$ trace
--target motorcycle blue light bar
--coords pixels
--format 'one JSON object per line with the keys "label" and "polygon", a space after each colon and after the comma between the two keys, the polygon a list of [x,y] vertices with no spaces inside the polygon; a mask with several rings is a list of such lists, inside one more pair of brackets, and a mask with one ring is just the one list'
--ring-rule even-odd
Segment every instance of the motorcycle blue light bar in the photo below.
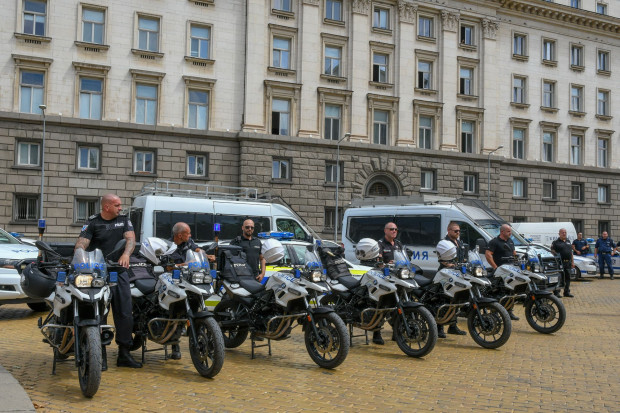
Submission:
{"label": "motorcycle blue light bar", "polygon": [[216,279],[217,277],[217,270],[213,269],[212,270],[211,268],[210,273],[213,279]]}
{"label": "motorcycle blue light bar", "polygon": [[112,283],[117,283],[118,281],[118,273],[116,272],[110,272],[109,275],[109,282]]}
{"label": "motorcycle blue light bar", "polygon": [[299,269],[295,269],[294,277],[296,278],[300,278],[301,277],[301,273]]}
{"label": "motorcycle blue light bar", "polygon": [[221,224],[217,223],[214,223],[214,224],[213,228],[214,232],[220,232],[221,230]]}
{"label": "motorcycle blue light bar", "polygon": [[66,272],[62,271],[59,271],[57,274],[57,276],[56,281],[60,283],[64,283],[66,279]]}
{"label": "motorcycle blue light bar", "polygon": [[180,278],[180,270],[173,270],[172,275],[172,279],[175,280],[179,280]]}
{"label": "motorcycle blue light bar", "polygon": [[383,272],[385,276],[388,276],[390,273],[390,271],[388,267],[384,267],[386,268],[383,268]]}
{"label": "motorcycle blue light bar", "polygon": [[462,274],[465,274],[467,271],[467,267],[464,265],[462,265],[460,269]]}
{"label": "motorcycle blue light bar", "polygon": [[281,240],[293,239],[294,238],[294,234],[290,232],[262,232],[258,233],[258,238],[271,238]]}

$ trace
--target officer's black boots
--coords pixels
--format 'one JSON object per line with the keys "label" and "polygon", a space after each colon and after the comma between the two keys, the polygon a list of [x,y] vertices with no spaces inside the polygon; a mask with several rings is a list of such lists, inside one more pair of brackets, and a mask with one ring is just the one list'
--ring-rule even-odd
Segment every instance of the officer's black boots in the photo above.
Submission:
{"label": "officer's black boots", "polygon": [[119,346],[119,351],[117,361],[117,367],[141,368],[142,364],[134,359],[131,354],[128,347]]}
{"label": "officer's black boots", "polygon": [[170,358],[174,360],[178,360],[181,359],[180,345],[178,344],[173,344],[172,347],[172,352],[170,356]]}
{"label": "officer's black boots", "polygon": [[464,331],[459,329],[456,323],[450,325],[447,332],[448,332],[448,334],[460,335],[464,335],[468,334]]}
{"label": "officer's black boots", "polygon": [[384,345],[384,341],[381,335],[381,331],[378,330],[373,332],[373,340],[372,338],[373,343],[380,345]]}
{"label": "officer's black boots", "polygon": [[514,314],[512,310],[508,312],[511,320],[516,321],[520,320],[519,319],[519,317],[518,317]]}
{"label": "officer's black boots", "polygon": [[437,326],[438,332],[438,338],[446,338],[446,334],[445,334],[443,325],[439,325]]}

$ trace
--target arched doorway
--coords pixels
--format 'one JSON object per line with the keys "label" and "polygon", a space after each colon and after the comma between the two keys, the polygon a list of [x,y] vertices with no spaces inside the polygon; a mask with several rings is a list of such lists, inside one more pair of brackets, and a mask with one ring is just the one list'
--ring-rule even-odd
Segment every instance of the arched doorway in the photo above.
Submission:
{"label": "arched doorway", "polygon": [[377,174],[370,178],[365,186],[364,193],[364,197],[381,197],[396,196],[400,195],[400,184],[392,177],[386,174]]}

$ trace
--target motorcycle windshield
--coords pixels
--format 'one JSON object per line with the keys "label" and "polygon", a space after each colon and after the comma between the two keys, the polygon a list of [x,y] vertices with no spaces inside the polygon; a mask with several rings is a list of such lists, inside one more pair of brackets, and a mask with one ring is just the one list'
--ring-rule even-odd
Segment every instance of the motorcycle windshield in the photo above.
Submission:
{"label": "motorcycle windshield", "polygon": [[306,250],[304,259],[305,263],[305,268],[308,270],[315,271],[317,270],[322,272],[323,269],[322,262],[314,251],[307,251]]}
{"label": "motorcycle windshield", "polygon": [[394,251],[394,261],[393,261],[395,270],[396,269],[405,268],[410,268],[410,264],[411,264],[408,258],[404,252],[402,251],[396,250],[398,251]]}
{"label": "motorcycle windshield", "polygon": [[188,266],[189,272],[195,272],[203,270],[209,271],[210,267],[208,259],[206,253],[202,250],[197,251],[199,252],[189,250],[186,254],[185,262]]}
{"label": "motorcycle windshield", "polygon": [[87,252],[82,248],[75,250],[71,265],[75,273],[82,274],[92,274],[101,277],[106,277],[107,273],[107,267],[101,250],[97,249],[93,251]]}
{"label": "motorcycle windshield", "polygon": [[478,265],[482,266],[483,265],[481,257],[478,251],[474,250],[470,250],[468,254],[468,260],[471,264],[475,266]]}

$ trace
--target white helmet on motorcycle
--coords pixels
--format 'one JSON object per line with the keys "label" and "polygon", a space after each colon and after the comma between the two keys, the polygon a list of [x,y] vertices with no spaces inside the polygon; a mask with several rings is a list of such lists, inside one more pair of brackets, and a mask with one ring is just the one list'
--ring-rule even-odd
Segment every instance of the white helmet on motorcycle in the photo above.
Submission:
{"label": "white helmet on motorcycle", "polygon": [[285,252],[284,247],[281,242],[273,238],[269,238],[264,240],[263,239],[261,252],[263,256],[267,263],[274,263],[284,258]]}
{"label": "white helmet on motorcycle", "polygon": [[436,247],[436,251],[439,257],[439,260],[444,261],[449,261],[455,259],[457,255],[457,249],[455,244],[450,241],[446,240],[441,240]]}
{"label": "white helmet on motorcycle", "polygon": [[379,246],[377,241],[370,238],[362,238],[357,244],[355,248],[355,255],[358,260],[363,261],[373,260],[379,256],[380,250]]}
{"label": "white helmet on motorcycle", "polygon": [[141,242],[140,251],[139,251],[141,255],[152,263],[152,264],[157,265],[160,263],[158,256],[165,255],[169,254],[176,250],[176,246],[173,242],[154,237],[148,237],[145,241]]}

